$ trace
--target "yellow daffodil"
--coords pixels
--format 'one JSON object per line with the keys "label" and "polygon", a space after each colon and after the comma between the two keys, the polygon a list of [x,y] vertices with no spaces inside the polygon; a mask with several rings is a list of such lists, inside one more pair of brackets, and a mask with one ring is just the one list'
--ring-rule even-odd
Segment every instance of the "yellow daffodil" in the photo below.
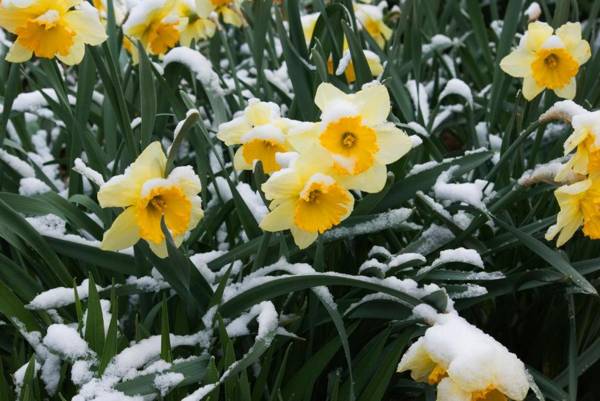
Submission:
{"label": "yellow daffodil", "polygon": [[[113,3],[116,24],[120,25],[123,21],[124,17],[126,13],[126,9],[125,5],[122,0],[114,0]],[[92,3],[93,5],[98,11],[102,20],[104,21],[107,19],[108,9],[107,0],[93,0]]]}
{"label": "yellow daffodil", "polygon": [[235,153],[234,166],[237,170],[252,170],[255,162],[261,161],[265,173],[270,174],[281,168],[276,159],[276,154],[290,151],[291,147],[287,140],[288,129],[294,125],[293,121],[281,117],[279,106],[270,102],[261,102],[256,99],[251,99],[248,106],[240,116],[229,122],[220,125],[217,137],[227,145],[241,145]]}
{"label": "yellow daffodil", "polygon": [[[334,71],[333,60],[331,57],[328,61],[328,72],[331,74],[340,75],[344,74],[345,77],[348,83],[353,83],[356,79],[355,71],[350,51],[346,49],[336,71]],[[363,51],[373,78],[376,77],[383,73],[384,69],[378,56],[374,53],[368,50]]]}
{"label": "yellow daffodil", "polygon": [[551,26],[542,22],[534,22],[529,24],[527,32],[523,36],[517,49],[502,59],[500,65],[503,71],[514,77],[523,78],[523,95],[528,100],[532,99],[545,89],[552,89],[558,97],[569,99],[574,98],[576,91],[576,76],[581,65],[588,61],[591,55],[589,43],[581,38],[581,24],[569,22],[563,25],[554,32]]}
{"label": "yellow daffodil", "polygon": [[16,35],[16,39],[6,57],[7,61],[17,63],[28,61],[33,56],[51,59],[55,57],[67,65],[72,65],[80,63],[84,56],[86,44],[97,46],[104,42],[107,37],[97,11],[90,3],[80,0],[33,0],[25,2],[9,1],[0,2],[0,27]]}
{"label": "yellow daffodil", "polygon": [[109,230],[104,233],[101,249],[115,251],[131,247],[141,239],[145,240],[156,255],[162,258],[167,256],[166,241],[160,224],[163,218],[177,246],[181,245],[185,234],[196,226],[203,216],[200,197],[196,195],[201,191],[200,180],[190,166],[174,168],[165,178],[166,157],[159,142],[154,142],[148,146],[123,175],[115,176],[102,185],[98,193],[98,200],[101,207],[119,207],[125,209],[117,218]]}
{"label": "yellow daffodil", "polygon": [[571,123],[574,130],[572,134],[564,143],[564,151],[566,156],[576,149],[575,155],[564,165],[555,178],[557,182],[563,181],[571,174],[586,176],[589,173],[600,173],[600,111],[588,112],[574,116]]}
{"label": "yellow daffodil", "polygon": [[316,13],[309,14],[301,16],[301,23],[304,35],[307,45],[311,42],[313,36],[317,21],[321,13]]}
{"label": "yellow daffodil", "polygon": [[304,249],[314,242],[319,235],[339,224],[351,214],[354,204],[354,196],[336,179],[331,158],[321,149],[315,146],[311,151],[301,155],[290,163],[290,166],[276,172],[261,186],[266,198],[271,201],[270,208],[270,213],[265,216],[259,225],[263,230],[273,232],[290,230],[295,242],[299,248]]}
{"label": "yellow daffodil", "polygon": [[521,401],[527,396],[529,385],[524,364],[497,341],[454,313],[439,314],[434,325],[406,351],[398,366],[398,372],[410,371],[413,379],[417,381],[437,385],[437,401],[506,401],[510,400]]}
{"label": "yellow daffodil", "polygon": [[130,10],[130,14],[123,26],[124,34],[133,38],[139,40],[149,54],[162,56],[170,49],[176,46],[180,39],[181,32],[187,23],[187,19],[180,17],[177,11],[177,0],[145,0],[140,2]]}
{"label": "yellow daffodil", "polygon": [[600,176],[596,174],[589,178],[572,184],[559,187],[555,192],[555,196],[558,202],[560,210],[557,216],[557,220],[556,224],[550,227],[546,234],[546,239],[551,242],[558,234],[557,244],[557,248],[566,243],[575,233],[579,228],[583,226],[583,233],[588,237],[592,239],[600,239]]}
{"label": "yellow daffodil", "polygon": [[245,21],[240,8],[241,0],[196,0],[196,9],[199,15],[204,18],[207,18],[214,12],[221,16],[225,23],[237,27],[241,27]]}
{"label": "yellow daffodil", "polygon": [[200,40],[205,40],[212,37],[215,33],[217,27],[215,22],[210,19],[199,16],[196,12],[194,0],[180,0],[179,7],[179,11],[182,17],[186,18],[187,22],[180,35],[180,41],[183,46],[190,46],[193,40],[199,41]]}
{"label": "yellow daffodil", "polygon": [[381,83],[375,82],[364,86],[359,92],[347,95],[329,83],[323,83],[318,87],[315,99],[316,104],[322,112],[321,121],[317,123],[305,123],[291,130],[288,139],[294,148],[301,153],[306,153],[316,143],[328,151],[334,160],[334,167],[345,187],[368,192],[380,192],[385,184],[387,173],[386,165],[397,161],[411,149],[412,144],[405,132],[399,129],[393,124],[386,121],[390,111],[390,99],[387,89]]}
{"label": "yellow daffodil", "polygon": [[384,48],[385,42],[391,38],[392,32],[391,28],[388,27],[383,20],[383,13],[381,9],[375,5],[365,4],[355,4],[355,14],[362,27],[374,40],[380,48]]}

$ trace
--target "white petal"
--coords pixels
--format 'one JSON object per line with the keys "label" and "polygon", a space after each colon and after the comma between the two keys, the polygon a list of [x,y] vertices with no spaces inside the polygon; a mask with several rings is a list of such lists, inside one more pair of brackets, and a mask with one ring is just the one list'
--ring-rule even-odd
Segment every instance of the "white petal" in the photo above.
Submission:
{"label": "white petal", "polygon": [[379,150],[376,156],[377,161],[385,165],[393,163],[410,151],[412,147],[412,142],[407,134],[402,130],[389,123],[380,126],[376,128],[377,139],[379,147]]}
{"label": "white petal", "polygon": [[348,96],[343,92],[339,89],[333,85],[329,83],[321,83],[317,89],[315,97],[315,103],[320,110],[323,111],[326,109],[328,104],[334,101],[346,99]]}
{"label": "white petal", "polygon": [[551,26],[544,22],[536,21],[528,25],[528,29],[526,35],[525,46],[530,50],[535,51],[539,49],[544,43],[552,34],[553,30]]}
{"label": "white petal", "polygon": [[354,99],[358,106],[364,122],[368,125],[375,125],[380,124],[386,121],[391,109],[390,97],[387,88],[383,85],[379,83],[374,83],[365,87],[354,95]]}
{"label": "white petal", "polygon": [[292,226],[291,231],[293,237],[296,244],[300,249],[304,249],[309,247],[318,237],[318,233],[313,233],[305,231],[295,226]]}
{"label": "white petal", "polygon": [[522,78],[531,75],[531,65],[535,57],[533,54],[524,49],[518,49],[503,58],[500,63],[501,69],[508,74],[514,77],[518,77]]}
{"label": "white petal", "polygon": [[288,168],[287,169],[283,169],[272,174],[266,182],[262,185],[262,189],[265,194],[265,197],[270,200],[277,199],[283,199],[297,196],[301,190],[303,185],[295,171]]}
{"label": "white petal", "polygon": [[436,401],[471,401],[471,394],[463,390],[459,387],[449,378],[445,378],[438,384],[437,391],[437,396]]}
{"label": "white petal", "polygon": [[290,229],[294,223],[294,212],[295,202],[290,199],[279,204],[269,213],[264,217],[260,223],[260,227],[264,230],[270,232],[275,232]]}

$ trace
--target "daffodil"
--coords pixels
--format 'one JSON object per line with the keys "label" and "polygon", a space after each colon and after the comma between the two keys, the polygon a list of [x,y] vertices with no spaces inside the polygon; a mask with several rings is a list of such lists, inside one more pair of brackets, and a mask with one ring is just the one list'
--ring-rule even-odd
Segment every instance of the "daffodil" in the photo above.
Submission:
{"label": "daffodil", "polygon": [[[340,75],[344,75],[348,83],[352,83],[356,80],[356,76],[351,54],[349,50],[345,50],[342,58],[341,58],[336,71],[334,71],[333,60],[331,57],[328,61],[328,72],[331,74]],[[376,77],[383,73],[384,69],[378,56],[374,53],[368,50],[363,50],[367,63],[373,77]]]}
{"label": "daffodil", "polygon": [[288,131],[295,123],[291,120],[281,117],[279,105],[269,102],[262,102],[256,99],[251,99],[248,106],[241,115],[229,122],[220,125],[217,137],[229,146],[236,145],[241,145],[237,150],[234,157],[234,167],[238,170],[252,170],[256,161],[261,161],[265,173],[270,174],[282,168],[276,160],[276,153],[284,153],[292,150],[287,138]]}
{"label": "daffodil", "polygon": [[379,192],[385,184],[387,173],[386,165],[397,161],[412,148],[412,143],[406,133],[387,121],[391,106],[388,91],[381,83],[375,82],[365,85],[358,93],[346,94],[329,83],[323,83],[318,87],[315,99],[316,104],[322,112],[321,121],[316,123],[306,123],[291,129],[288,139],[294,148],[301,153],[306,153],[316,143],[329,152],[334,161],[334,167],[341,180],[346,187],[367,192]]}
{"label": "daffodil", "polygon": [[114,251],[124,249],[134,245],[141,239],[145,240],[156,255],[162,258],[167,256],[166,241],[160,224],[163,219],[177,246],[181,244],[186,233],[194,228],[204,216],[199,195],[201,188],[200,180],[190,166],[176,167],[165,177],[165,172],[167,159],[159,142],[154,142],[148,146],[123,175],[115,176],[102,185],[98,193],[98,200],[101,207],[117,207],[125,209],[116,219],[109,230],[105,232],[101,245],[102,249]]}
{"label": "daffodil", "polygon": [[385,46],[385,42],[391,38],[392,32],[391,28],[388,27],[383,20],[383,13],[381,9],[375,5],[365,4],[355,4],[355,14],[362,27],[374,40],[381,49]]}
{"label": "daffodil", "polygon": [[591,53],[589,43],[581,38],[581,24],[569,22],[563,25],[554,32],[551,26],[542,22],[534,22],[529,24],[527,32],[523,36],[517,49],[502,59],[500,65],[503,71],[514,77],[523,78],[523,95],[528,100],[532,99],[545,89],[552,89],[558,97],[569,99],[574,98],[576,91],[576,76],[581,66],[590,59]]}
{"label": "daffodil", "polygon": [[195,0],[180,0],[179,7],[179,12],[187,21],[180,35],[180,41],[183,46],[190,46],[193,40],[204,40],[214,36],[217,27],[216,23],[209,18],[202,17],[196,13]]}
{"label": "daffodil", "polygon": [[290,230],[295,242],[299,248],[304,249],[314,242],[319,235],[339,224],[351,214],[354,204],[354,197],[336,178],[333,168],[333,162],[326,152],[315,146],[311,151],[301,155],[292,161],[289,166],[274,173],[269,178],[262,186],[266,198],[271,201],[270,208],[270,213],[265,216],[259,225],[263,230],[273,232]]}
{"label": "daffodil", "polygon": [[303,15],[301,18],[301,23],[305,40],[308,46],[311,41],[313,36],[317,21],[321,13],[316,12],[311,14]]}
{"label": "daffodil", "polygon": [[[111,3],[113,3],[113,9],[116,23],[119,25],[122,23],[124,18],[127,11],[125,5],[122,0],[115,0]],[[108,16],[108,7],[107,0],[93,0],[92,3],[93,5],[98,11],[102,20],[106,20]]]}
{"label": "daffodil", "polygon": [[237,27],[241,27],[244,23],[244,18],[240,8],[241,0],[196,0],[196,10],[201,17],[207,18],[214,12],[221,16],[225,23]]}
{"label": "daffodil", "polygon": [[557,222],[549,228],[546,234],[546,239],[551,242],[558,234],[557,245],[558,248],[567,242],[573,236],[577,230],[583,226],[583,233],[591,239],[600,239],[600,176],[596,174],[589,178],[569,185],[562,186],[555,190],[555,196],[559,204],[560,210],[557,216]]}
{"label": "daffodil", "polygon": [[181,32],[187,23],[187,19],[182,17],[177,13],[177,0],[145,0],[140,2],[131,9],[130,14],[123,26],[124,34],[130,37],[139,40],[149,54],[162,56],[170,49],[176,46],[180,39]]}
{"label": "daffodil", "polygon": [[447,314],[439,314],[434,325],[426,330],[425,334],[412,345],[403,356],[398,367],[399,372],[410,371],[413,379],[417,381],[437,385],[437,401],[521,401],[527,396],[529,385],[524,365],[517,357],[494,339],[453,312]]}
{"label": "daffodil", "polygon": [[86,44],[96,46],[104,42],[107,37],[97,11],[90,3],[80,0],[50,0],[8,1],[0,2],[0,27],[16,35],[16,39],[6,57],[7,61],[17,63],[28,61],[33,56],[50,59],[56,58],[68,65],[80,64],[84,56]]}
{"label": "daffodil", "polygon": [[576,149],[575,153],[559,172],[556,177],[556,181],[563,181],[571,174],[586,176],[589,173],[600,173],[600,111],[579,114],[573,117],[571,123],[574,131],[564,143],[564,151],[566,156]]}

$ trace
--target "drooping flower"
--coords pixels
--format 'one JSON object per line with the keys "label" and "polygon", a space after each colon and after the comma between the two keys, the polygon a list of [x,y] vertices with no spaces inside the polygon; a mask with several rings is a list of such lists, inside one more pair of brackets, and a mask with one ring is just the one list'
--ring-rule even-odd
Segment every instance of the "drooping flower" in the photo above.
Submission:
{"label": "drooping flower", "polygon": [[398,372],[411,371],[411,377],[417,381],[437,385],[437,401],[506,401],[510,400],[521,401],[527,396],[529,385],[524,364],[496,340],[454,313],[438,314],[435,322],[404,354],[398,366]]}
{"label": "drooping flower", "polygon": [[198,15],[204,18],[207,18],[214,12],[221,16],[225,23],[237,27],[241,27],[245,21],[240,6],[241,0],[196,0],[196,8]]}
{"label": "drooping flower", "polygon": [[201,189],[200,180],[190,166],[176,167],[165,177],[166,157],[159,142],[154,142],[148,146],[123,174],[112,178],[100,187],[98,194],[98,200],[101,207],[119,207],[124,209],[104,235],[101,247],[105,250],[120,250],[132,246],[141,239],[145,240],[156,255],[162,258],[167,257],[167,251],[165,237],[161,228],[161,222],[163,218],[177,246],[181,245],[185,234],[196,226],[203,216],[201,198],[197,195]]}
{"label": "drooping flower", "polygon": [[546,235],[546,240],[551,241],[558,235],[557,244],[558,248],[567,242],[573,236],[577,230],[583,226],[583,234],[592,239],[600,239],[600,176],[596,174],[589,178],[569,185],[562,186],[555,190],[555,196],[559,204],[560,210],[557,216],[557,222],[548,229]]}
{"label": "drooping flower", "polygon": [[594,174],[600,172],[600,111],[582,113],[574,116],[571,123],[574,131],[564,143],[564,153],[567,155],[576,149],[575,153],[572,157],[563,167],[555,177],[556,181],[564,181],[571,173],[584,176],[590,174]]}
{"label": "drooping flower", "polygon": [[412,148],[412,143],[406,133],[387,121],[391,106],[388,91],[382,84],[376,82],[366,85],[359,92],[347,95],[329,83],[323,83],[318,87],[315,99],[316,104],[322,112],[321,121],[317,123],[305,123],[291,130],[288,140],[299,153],[305,153],[316,143],[329,152],[334,160],[334,168],[346,187],[368,192],[379,192],[385,184],[387,173],[386,165],[397,161]]}
{"label": "drooping flower", "polygon": [[560,98],[573,99],[576,92],[576,76],[581,66],[589,60],[591,53],[589,43],[581,38],[581,25],[577,23],[567,23],[558,28],[554,34],[551,25],[538,21],[529,24],[527,32],[523,36],[517,49],[502,59],[500,65],[503,71],[514,77],[523,78],[523,95],[528,100],[532,99],[545,89],[552,89]]}
{"label": "drooping flower", "polygon": [[130,10],[130,14],[123,26],[124,34],[133,38],[139,40],[149,54],[162,56],[170,49],[176,46],[180,39],[181,32],[185,27],[187,20],[179,15],[176,0],[145,0],[140,2]]}
{"label": "drooping flower", "polygon": [[301,155],[290,162],[290,166],[274,173],[262,186],[266,198],[271,201],[270,208],[270,213],[265,216],[259,225],[263,230],[273,232],[290,230],[295,242],[299,248],[304,249],[314,242],[319,235],[339,224],[351,214],[354,206],[354,196],[338,181],[333,168],[333,160],[320,148],[315,146],[311,151]]}
{"label": "drooping flower", "polygon": [[[352,83],[356,80],[356,76],[351,54],[349,50],[345,50],[336,70],[334,71],[333,59],[331,57],[328,61],[328,70],[329,74],[344,75],[348,83]],[[384,69],[378,55],[368,50],[363,50],[367,63],[373,77],[376,77],[383,73]]]}
{"label": "drooping flower", "polygon": [[251,99],[248,106],[241,115],[229,122],[220,125],[217,137],[227,145],[241,145],[235,153],[234,166],[237,170],[252,170],[255,162],[262,161],[264,173],[271,174],[281,168],[276,159],[276,154],[290,151],[291,147],[287,139],[288,130],[294,125],[294,121],[281,117],[279,106],[270,102],[262,102],[256,99]]}
{"label": "drooping flower", "polygon": [[391,28],[388,27],[383,20],[383,12],[378,6],[367,4],[361,4],[357,3],[355,6],[355,14],[362,27],[374,40],[380,48],[384,48],[385,42],[391,38],[392,32]]}
{"label": "drooping flower", "polygon": [[197,14],[194,0],[180,0],[179,7],[179,11],[182,17],[186,18],[186,23],[180,35],[180,41],[183,46],[190,46],[193,40],[199,41],[200,40],[205,40],[212,37],[215,34],[217,26],[215,22],[210,19]]}
{"label": "drooping flower", "polygon": [[104,42],[107,36],[96,9],[90,3],[80,0],[32,0],[27,2],[9,1],[0,2],[0,27],[16,35],[16,39],[6,57],[7,61],[17,63],[28,61],[33,56],[50,59],[56,58],[68,65],[80,64],[84,56],[86,44],[96,46]]}

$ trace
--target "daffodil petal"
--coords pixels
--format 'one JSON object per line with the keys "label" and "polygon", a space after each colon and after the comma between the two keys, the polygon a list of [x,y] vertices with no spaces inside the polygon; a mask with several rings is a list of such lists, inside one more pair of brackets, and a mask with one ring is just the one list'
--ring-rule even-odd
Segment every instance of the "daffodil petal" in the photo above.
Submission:
{"label": "daffodil petal", "polygon": [[168,257],[168,252],[166,242],[166,240],[158,244],[148,241],[147,242],[152,252],[157,256],[162,259]]}
{"label": "daffodil petal", "polygon": [[304,153],[311,149],[317,141],[318,137],[321,132],[321,123],[316,123],[304,122],[299,124],[289,132],[287,139],[288,141],[294,149],[299,152]]}
{"label": "daffodil petal", "polygon": [[82,4],[81,9],[69,12],[65,15],[65,19],[73,30],[77,33],[78,39],[87,44],[95,46],[103,43],[107,38],[104,27],[101,22],[97,11],[87,2]]}
{"label": "daffodil petal", "polygon": [[322,83],[317,89],[315,97],[315,103],[320,110],[324,111],[330,103],[336,101],[345,99],[349,96],[343,92],[339,89],[333,85],[329,83]]}
{"label": "daffodil petal", "polygon": [[363,119],[364,123],[371,126],[380,124],[386,121],[391,109],[390,97],[387,89],[384,85],[377,83],[365,87],[354,95],[354,99],[359,107],[360,113]]}
{"label": "daffodil petal", "polygon": [[533,51],[538,50],[551,35],[552,35],[553,31],[552,27],[548,24],[544,22],[536,21],[528,25],[526,36],[525,45],[529,50]]}
{"label": "daffodil petal", "polygon": [[97,195],[98,201],[101,207],[105,208],[110,207],[127,207],[132,205],[136,202],[140,195],[140,188],[130,175],[119,175],[113,177],[104,184],[101,187]]}
{"label": "daffodil petal", "polygon": [[554,91],[557,96],[566,99],[572,99],[575,97],[576,93],[576,82],[575,77],[571,78],[571,79],[567,85],[562,88],[555,89]]}
{"label": "daffodil petal", "polygon": [[57,58],[65,64],[68,65],[75,65],[81,63],[85,54],[85,45],[81,40],[76,40],[73,44],[68,55],[64,56],[57,52]]}
{"label": "daffodil petal", "polygon": [[457,385],[449,378],[445,378],[438,384],[437,389],[437,396],[436,401],[471,401],[471,393],[463,390]]}
{"label": "daffodil petal", "polygon": [[128,248],[134,245],[140,239],[138,225],[137,227],[135,216],[135,208],[131,207],[124,210],[115,220],[109,230],[107,230],[104,234],[101,247],[104,250],[116,251]]}
{"label": "daffodil petal", "polygon": [[266,198],[270,200],[284,198],[289,198],[297,195],[303,187],[296,172],[291,169],[283,169],[272,174],[266,182],[261,186]]}
{"label": "daffodil petal", "polygon": [[314,233],[305,231],[294,226],[292,226],[291,231],[292,235],[297,246],[301,249],[305,249],[309,247],[318,237],[318,233]]}
{"label": "daffodil petal", "polygon": [[294,200],[288,200],[280,203],[269,213],[264,217],[260,223],[260,227],[264,230],[270,232],[275,232],[290,229],[294,223]]}
{"label": "daffodil petal", "polygon": [[537,96],[538,94],[542,92],[544,88],[536,83],[536,82],[533,78],[528,76],[524,78],[523,83],[523,95],[527,100],[531,100]]}
{"label": "daffodil petal", "polygon": [[372,167],[363,173],[356,175],[346,175],[338,177],[338,181],[346,188],[354,190],[357,190],[369,193],[376,193],[381,191],[385,186],[387,178],[387,170],[386,166],[376,162]]}
{"label": "daffodil petal", "polygon": [[202,208],[202,201],[199,196],[195,196],[191,199],[192,207],[189,225],[188,226],[188,231],[193,230],[197,226],[204,216],[204,212]]}
{"label": "daffodil petal", "polygon": [[130,167],[131,173],[135,180],[144,182],[153,178],[163,178],[166,166],[167,159],[160,142],[156,141],[146,147],[146,148],[138,157]]}
{"label": "daffodil petal", "polygon": [[14,63],[22,63],[27,61],[31,59],[33,52],[30,50],[20,45],[17,40],[12,46],[9,51],[6,57],[6,61]]}
{"label": "daffodil petal", "polygon": [[500,63],[500,66],[503,71],[512,76],[522,78],[531,75],[531,65],[535,57],[532,53],[527,51],[524,49],[518,49],[503,58]]}
{"label": "daffodil petal", "polygon": [[376,160],[385,165],[395,162],[411,150],[412,146],[412,142],[406,132],[389,123],[378,127],[376,131],[377,135],[377,141],[379,146],[379,150],[376,156]]}

